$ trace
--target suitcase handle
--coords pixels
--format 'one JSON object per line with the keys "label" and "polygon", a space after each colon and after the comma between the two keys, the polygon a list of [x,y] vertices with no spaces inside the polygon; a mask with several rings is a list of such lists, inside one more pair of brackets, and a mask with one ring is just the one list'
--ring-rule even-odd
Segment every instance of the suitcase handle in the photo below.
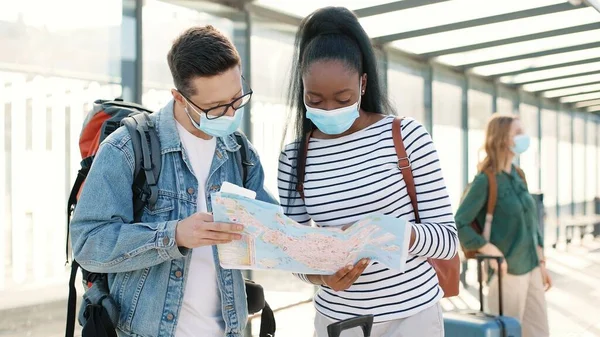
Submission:
{"label": "suitcase handle", "polygon": [[371,332],[373,323],[374,317],[373,315],[365,315],[354,318],[341,321],[331,324],[327,328],[329,337],[339,337],[342,331],[357,327],[361,327],[363,331],[365,337],[370,337]]}
{"label": "suitcase handle", "polygon": [[477,254],[476,257],[478,265],[478,278],[479,288],[480,306],[480,310],[483,314],[484,310],[483,283],[482,263],[486,260],[496,260],[498,264],[498,272],[497,270],[498,277],[499,311],[499,315],[503,317],[503,308],[502,277],[502,273],[500,269],[501,264],[504,262],[504,257],[500,256],[496,256],[481,254]]}

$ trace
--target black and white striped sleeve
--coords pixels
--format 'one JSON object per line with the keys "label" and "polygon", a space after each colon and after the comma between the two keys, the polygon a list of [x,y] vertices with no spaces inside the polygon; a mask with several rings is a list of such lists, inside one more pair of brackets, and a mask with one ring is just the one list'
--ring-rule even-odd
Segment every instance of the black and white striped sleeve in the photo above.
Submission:
{"label": "black and white striped sleeve", "polygon": [[[292,168],[293,162],[288,155],[289,152],[294,153],[297,151],[285,151],[281,153],[279,160],[278,175],[278,188],[281,207],[282,207],[286,216],[299,223],[305,225],[310,226],[311,219],[306,210],[304,202],[295,188],[296,177],[292,173]],[[312,284],[307,277],[307,275],[294,273],[294,276],[298,277],[301,281]],[[295,157],[293,159],[295,163]]]}
{"label": "black and white striped sleeve", "polygon": [[430,135],[424,127],[414,120],[409,119],[403,121],[402,134],[407,153],[410,157],[417,195],[419,212],[421,223],[413,224],[415,235],[415,241],[409,249],[409,254],[438,259],[452,259],[457,252],[458,236],[451,205],[440,164],[439,158],[432,139]]}

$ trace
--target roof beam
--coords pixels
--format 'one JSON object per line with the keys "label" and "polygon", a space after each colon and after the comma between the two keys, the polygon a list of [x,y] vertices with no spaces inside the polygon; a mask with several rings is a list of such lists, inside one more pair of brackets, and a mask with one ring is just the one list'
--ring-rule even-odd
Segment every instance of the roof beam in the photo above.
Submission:
{"label": "roof beam", "polygon": [[396,1],[379,5],[357,9],[353,11],[357,17],[361,18],[371,16],[383,14],[395,11],[404,10],[424,6],[444,2],[450,0],[405,0],[401,1]]}
{"label": "roof beam", "polygon": [[583,32],[596,29],[600,29],[600,22],[588,24],[553,30],[532,34],[519,36],[480,43],[459,47],[436,51],[420,54],[420,56],[428,58],[437,57],[443,55],[467,52],[479,49],[495,47],[503,45],[528,41],[557,36]]}
{"label": "roof beam", "polygon": [[511,85],[515,85],[520,86],[532,84],[539,83],[556,80],[568,79],[570,78],[583,76],[600,74],[600,70],[596,70],[594,71],[585,72],[577,73],[572,73],[567,75],[563,75],[559,76],[534,80],[524,82],[512,83],[506,83],[504,84]]}
{"label": "roof beam", "polygon": [[566,67],[587,64],[596,62],[600,62],[600,57],[595,57],[597,58],[586,59],[568,62],[538,67],[532,67],[520,70],[508,72],[494,74],[489,77],[497,78],[507,76],[512,76],[539,71],[549,70]]}
{"label": "roof beam", "polygon": [[301,18],[280,12],[267,8],[260,6],[250,2],[245,5],[245,8],[250,12],[257,15],[277,22],[291,25],[295,26],[299,26],[302,20]]}
{"label": "roof beam", "polygon": [[588,110],[585,111],[590,112],[600,112],[600,105],[595,105],[597,106],[592,106],[586,109]]}
{"label": "roof beam", "polygon": [[553,49],[537,52],[496,59],[489,60],[462,65],[457,67],[464,70],[472,68],[490,65],[494,64],[514,61],[551,55],[576,51],[600,47],[600,42],[593,42],[584,44],[565,47]]}
{"label": "roof beam", "polygon": [[548,88],[540,90],[530,91],[527,92],[536,93],[540,93],[548,91],[552,91],[556,90],[567,89],[581,86],[590,85],[600,84],[600,81],[592,81],[590,82],[584,82],[566,86],[563,86]]}
{"label": "roof beam", "polygon": [[585,8],[585,5],[574,6],[567,2],[557,4],[514,12],[480,18],[459,22],[399,33],[382,36],[374,39],[379,44],[389,43],[394,41],[422,36],[444,32],[480,26],[495,23],[519,19],[523,18],[549,14],[571,10]]}
{"label": "roof beam", "polygon": [[578,108],[584,108],[600,104],[600,99],[596,98],[594,98],[592,99],[584,100],[580,101],[570,102]]}
{"label": "roof beam", "polygon": [[580,91],[574,93],[566,94],[568,95],[554,96],[550,97],[544,96],[550,99],[557,99],[569,97],[573,96],[577,96],[583,94],[593,93],[598,92],[597,88],[596,90],[592,90]]}

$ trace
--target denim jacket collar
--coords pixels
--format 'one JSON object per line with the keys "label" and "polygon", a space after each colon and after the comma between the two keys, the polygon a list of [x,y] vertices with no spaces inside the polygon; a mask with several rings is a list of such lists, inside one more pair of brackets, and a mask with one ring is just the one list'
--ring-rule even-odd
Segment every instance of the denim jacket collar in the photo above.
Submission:
{"label": "denim jacket collar", "polygon": [[[174,100],[172,99],[162,108],[156,113],[156,127],[161,146],[161,153],[163,154],[176,151],[182,151],[181,141],[177,130],[176,121],[174,117]],[[240,147],[234,135],[232,134],[225,137],[217,137],[217,148],[223,151],[234,152],[238,151]]]}

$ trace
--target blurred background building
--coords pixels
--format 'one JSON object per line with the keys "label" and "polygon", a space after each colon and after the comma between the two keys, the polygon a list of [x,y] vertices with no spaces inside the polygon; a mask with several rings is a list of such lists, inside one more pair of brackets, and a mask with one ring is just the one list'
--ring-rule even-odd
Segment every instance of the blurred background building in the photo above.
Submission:
{"label": "blurred background building", "polygon": [[[190,26],[211,24],[233,39],[245,64],[243,70],[255,93],[244,129],[260,152],[269,190],[276,194],[277,161],[287,117],[285,94],[292,59],[294,32],[302,17],[324,5],[342,5],[354,10],[378,51],[383,78],[397,114],[416,118],[428,128],[435,140],[454,207],[458,206],[462,191],[475,174],[487,119],[495,112],[517,112],[533,140],[531,148],[520,159],[532,191],[543,193],[543,206],[546,212],[545,239],[549,246],[564,239],[566,219],[597,212],[593,201],[600,195],[600,21],[598,1],[520,0],[339,0],[335,1],[239,0],[205,1],[185,0],[0,0],[0,310],[66,299],[68,268],[65,264],[66,200],[80,164],[78,140],[82,122],[94,99],[124,97],[157,110],[171,98],[172,81],[165,57],[175,36]],[[315,290],[287,274],[255,272],[252,276],[273,294],[278,307],[310,299]]]}

